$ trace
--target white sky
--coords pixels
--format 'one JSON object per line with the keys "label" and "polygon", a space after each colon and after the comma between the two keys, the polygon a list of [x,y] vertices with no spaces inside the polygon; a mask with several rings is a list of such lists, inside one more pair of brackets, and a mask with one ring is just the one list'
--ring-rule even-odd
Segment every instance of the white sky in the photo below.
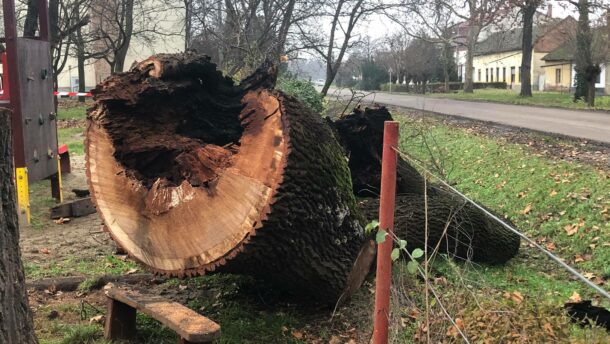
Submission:
{"label": "white sky", "polygon": [[[395,32],[400,30],[399,26],[386,17],[379,15],[370,17],[366,22],[362,22],[360,28],[359,33],[371,36],[371,38],[376,39],[382,38],[386,36],[390,33]],[[560,5],[557,3],[562,1],[553,0],[549,2],[553,5],[553,17],[558,18],[563,18],[570,15],[578,19],[578,14],[571,9],[572,5],[566,7],[565,5]],[[546,12],[546,8],[538,10],[541,12]]]}

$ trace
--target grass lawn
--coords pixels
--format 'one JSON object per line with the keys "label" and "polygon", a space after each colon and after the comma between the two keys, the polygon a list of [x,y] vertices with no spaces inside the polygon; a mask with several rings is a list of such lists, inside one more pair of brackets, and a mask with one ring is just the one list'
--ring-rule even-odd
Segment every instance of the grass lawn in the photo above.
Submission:
{"label": "grass lawn", "polygon": [[[570,109],[590,109],[586,103],[581,101],[574,103],[571,94],[558,92],[534,92],[533,97],[529,98],[520,97],[519,94],[511,90],[487,89],[474,90],[474,93],[465,93],[461,91],[457,93],[441,93],[429,94],[428,97],[439,98],[446,98],[462,100],[473,100],[494,102],[521,105],[530,105],[569,108]],[[610,110],[610,96],[597,96],[595,102],[596,104],[595,109],[600,110]]]}
{"label": "grass lawn", "polygon": [[[610,290],[606,282],[610,276],[610,171],[576,163],[558,161],[534,151],[526,145],[508,143],[501,139],[487,137],[462,128],[450,127],[435,119],[425,120],[400,115],[394,117],[401,121],[401,150],[432,167],[434,161],[443,171],[447,180],[474,200],[509,218],[517,227],[596,283],[605,285],[606,290]],[[574,342],[603,343],[608,339],[603,331],[593,334],[567,322],[561,314],[562,305],[576,292],[584,299],[602,300],[594,292],[571,278],[557,265],[549,261],[544,255],[523,242],[519,255],[503,266],[456,265],[440,258],[432,265],[436,273],[449,281],[448,285],[438,285],[445,295],[459,295],[460,305],[453,311],[467,323],[476,323],[483,319],[492,319],[491,315],[481,316],[482,308],[504,309],[523,319],[532,318],[556,319],[550,322],[555,334],[561,333]],[[538,325],[520,330],[528,332],[533,342],[550,334]],[[480,324],[484,328],[468,327],[473,335],[493,330]],[[515,291],[525,298],[517,304],[510,297]],[[460,288],[473,288],[471,295],[460,294]],[[610,303],[606,300],[601,303],[607,307]],[[494,306],[488,303],[494,299]]]}

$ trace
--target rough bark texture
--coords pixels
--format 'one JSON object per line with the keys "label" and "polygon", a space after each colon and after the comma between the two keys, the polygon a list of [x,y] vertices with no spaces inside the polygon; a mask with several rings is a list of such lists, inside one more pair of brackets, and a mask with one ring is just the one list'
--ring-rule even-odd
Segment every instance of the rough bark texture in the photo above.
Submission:
{"label": "rough bark texture", "polygon": [[530,1],[521,9],[523,18],[522,52],[521,71],[521,87],[520,96],[525,97],[532,97],[531,72],[531,65],[533,49],[533,18],[540,3],[536,1]]}
{"label": "rough bark texture", "polygon": [[87,143],[87,165],[93,199],[112,236],[130,254],[156,271],[169,275],[195,275],[216,270],[252,274],[293,292],[316,296],[312,300],[334,303],[354,284],[359,284],[364,276],[353,276],[354,264],[366,242],[355,198],[351,190],[350,173],[341,148],[330,129],[318,115],[308,110],[293,98],[268,90],[275,83],[275,68],[267,65],[237,86],[218,72],[207,57],[190,53],[176,55],[162,54],[138,64],[129,72],[113,76],[94,90],[96,105],[90,110]]}
{"label": "rough bark texture", "polygon": [[[491,264],[503,264],[517,254],[520,243],[520,238],[487,216],[471,204],[457,198],[443,195],[428,197],[428,246],[430,251],[437,249],[439,253],[446,253],[453,258]],[[417,248],[425,248],[425,209],[424,196],[416,194],[397,195],[395,211],[395,232],[398,237],[407,241],[407,248],[411,250]],[[360,206],[367,218],[372,219],[378,218],[379,203],[377,199],[367,199],[360,202]]]}
{"label": "rough bark texture", "polygon": [[[478,209],[438,186],[430,183],[425,184],[423,176],[399,156],[397,166],[397,185],[396,220],[395,227],[398,235],[407,241],[411,248],[423,248],[425,236],[424,190],[429,198],[428,207],[429,244],[434,248],[440,242],[439,251],[461,258],[495,264],[505,262],[516,254],[519,248],[520,238],[492,220]],[[381,164],[383,132],[383,122],[393,119],[385,107],[362,110],[358,108],[351,114],[331,123],[334,127],[348,157],[353,183],[354,193],[360,197],[374,197],[359,203],[368,220],[378,218],[378,197],[381,174]]]}
{"label": "rough bark texture", "polygon": [[36,343],[31,315],[29,310],[19,246],[19,231],[15,189],[13,182],[13,160],[12,156],[10,110],[0,108],[0,191],[1,196],[0,219],[0,343]]}

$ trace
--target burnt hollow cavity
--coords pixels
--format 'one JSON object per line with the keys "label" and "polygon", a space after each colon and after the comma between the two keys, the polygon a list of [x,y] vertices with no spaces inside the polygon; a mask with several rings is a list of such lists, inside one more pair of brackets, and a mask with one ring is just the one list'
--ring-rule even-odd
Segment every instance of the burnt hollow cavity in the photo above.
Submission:
{"label": "burnt hollow cavity", "polygon": [[177,186],[186,180],[193,186],[212,187],[220,172],[232,164],[232,155],[236,154],[243,129],[238,118],[242,108],[240,91],[215,70],[207,75],[190,75],[183,79],[164,80],[151,78],[146,81],[136,103],[127,105],[124,101],[108,101],[104,104],[107,111],[102,123],[111,137],[115,148],[114,157],[125,168],[125,172],[128,176],[136,179],[149,189],[159,180],[162,186]]}

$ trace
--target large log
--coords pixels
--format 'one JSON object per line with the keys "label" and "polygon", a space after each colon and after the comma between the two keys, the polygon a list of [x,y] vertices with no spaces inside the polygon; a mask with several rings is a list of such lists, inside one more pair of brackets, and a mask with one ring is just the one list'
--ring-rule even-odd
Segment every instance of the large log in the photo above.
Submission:
{"label": "large log", "polygon": [[[440,253],[447,253],[451,256],[483,263],[498,264],[504,263],[517,254],[520,244],[520,237],[492,219],[478,208],[437,185],[426,181],[420,173],[399,156],[397,163],[397,196],[395,212],[395,228],[398,236],[407,240],[408,248],[423,248],[425,244],[425,214],[424,193],[428,195],[428,245],[430,249],[438,248]],[[354,109],[353,113],[329,123],[333,126],[349,160],[349,165],[352,177],[354,194],[365,199],[359,205],[369,220],[378,218],[379,203],[376,197],[379,193],[381,170],[381,159],[384,121],[393,120],[391,115],[385,107],[376,108]]]}
{"label": "large log", "polygon": [[91,194],[100,215],[114,240],[132,256],[155,271],[170,276],[191,276],[217,270],[253,274],[296,292],[314,294],[318,301],[334,302],[354,291],[363,280],[374,255],[365,237],[355,198],[351,190],[350,173],[341,148],[330,129],[317,114],[312,113],[294,99],[269,89],[275,82],[275,68],[267,64],[238,87],[219,73],[207,57],[190,53],[157,55],[136,65],[128,72],[110,77],[94,89],[95,105],[89,110],[86,146],[86,158]]}

